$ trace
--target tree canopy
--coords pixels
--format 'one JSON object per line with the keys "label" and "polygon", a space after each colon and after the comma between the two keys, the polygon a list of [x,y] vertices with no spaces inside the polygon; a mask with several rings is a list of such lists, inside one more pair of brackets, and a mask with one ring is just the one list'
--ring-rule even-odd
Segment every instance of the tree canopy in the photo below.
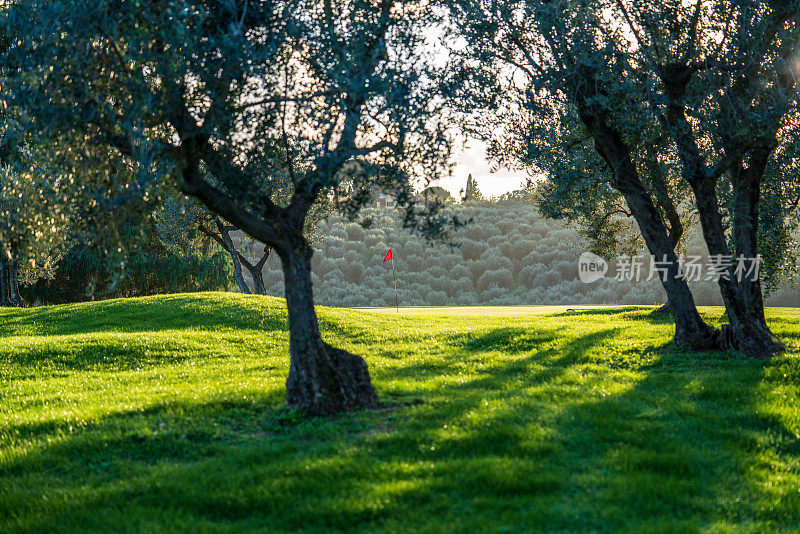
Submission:
{"label": "tree canopy", "polygon": [[[306,220],[316,202],[336,189],[343,167],[356,158],[365,169],[366,183],[355,183],[357,192],[376,185],[395,192],[406,211],[405,224],[427,233],[438,233],[448,221],[438,212],[422,218],[411,196],[414,177],[436,176],[447,162],[451,144],[440,119],[447,109],[442,94],[442,70],[423,50],[426,29],[437,19],[432,6],[407,1],[307,0],[228,2],[182,0],[164,4],[133,0],[61,2],[20,0],[10,7],[3,21],[13,39],[7,59],[14,72],[13,100],[28,108],[36,131],[44,140],[67,136],[71,147],[100,146],[108,158],[137,176],[135,188],[143,190],[162,178],[171,180],[185,193],[201,200],[213,212],[278,253],[284,268],[291,334],[291,363],[287,389],[289,404],[310,413],[329,413],[376,403],[364,360],[324,344],[320,336],[311,292],[310,261],[312,250],[304,234]],[[80,160],[87,167],[97,168],[96,161]]]}
{"label": "tree canopy", "polygon": [[[572,1],[552,2],[464,0],[451,3],[460,35],[468,44],[460,51],[465,70],[464,96],[472,108],[476,102],[487,111],[472,129],[490,142],[490,152],[498,160],[550,175],[550,212],[577,215],[596,225],[611,224],[622,197],[652,254],[672,266],[664,284],[675,312],[677,339],[699,347],[713,337],[759,356],[781,347],[765,326],[760,281],[732,281],[735,261],[718,283],[732,324],[717,338],[697,314],[674,251],[681,224],[679,210],[697,213],[710,254],[757,261],[760,209],[769,204],[771,228],[791,225],[795,194],[770,188],[767,169],[782,150],[791,150],[797,116],[794,51],[798,40],[798,6],[796,2],[743,1],[683,2]],[[780,177],[782,168],[773,164],[770,170]],[[770,236],[788,236],[786,232],[772,230]]]}

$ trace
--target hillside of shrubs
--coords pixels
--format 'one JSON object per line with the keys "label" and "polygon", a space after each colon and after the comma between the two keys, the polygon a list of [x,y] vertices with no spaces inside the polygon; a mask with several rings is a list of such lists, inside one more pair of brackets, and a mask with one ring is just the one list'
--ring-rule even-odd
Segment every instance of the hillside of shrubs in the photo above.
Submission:
{"label": "hillside of shrubs", "polygon": [[[532,305],[543,304],[657,304],[665,302],[665,295],[657,280],[635,282],[606,279],[586,285],[578,279],[578,258],[588,245],[576,230],[559,221],[544,219],[530,203],[510,201],[465,204],[452,207],[459,216],[474,221],[451,237],[457,246],[427,243],[402,228],[396,211],[392,209],[366,209],[364,216],[372,218],[375,224],[368,229],[335,215],[321,223],[313,264],[313,278],[317,303],[330,306],[391,306],[395,304],[394,283],[391,262],[381,263],[390,247],[393,251],[399,302],[401,306]],[[715,283],[704,281],[692,285],[698,305],[712,305],[722,303]],[[768,304],[778,306],[797,306],[800,301],[797,285],[785,284],[771,295]],[[278,258],[274,254],[268,263],[265,279],[270,294],[283,296],[282,275]],[[689,242],[687,253],[702,253],[699,238]]]}

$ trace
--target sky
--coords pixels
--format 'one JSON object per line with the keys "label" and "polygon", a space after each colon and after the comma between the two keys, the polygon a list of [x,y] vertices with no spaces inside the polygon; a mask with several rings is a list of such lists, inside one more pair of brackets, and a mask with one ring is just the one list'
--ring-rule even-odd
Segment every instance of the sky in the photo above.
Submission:
{"label": "sky", "polygon": [[466,185],[468,176],[470,172],[477,181],[479,188],[485,197],[498,196],[511,190],[520,189],[527,179],[524,172],[513,171],[502,168],[492,173],[490,164],[486,156],[485,144],[478,140],[470,139],[463,148],[454,154],[455,167],[451,176],[440,179],[430,185],[438,185],[450,191],[457,199]]}
{"label": "sky", "polygon": [[[486,156],[486,144],[474,138],[467,138],[465,143],[461,146],[457,141],[454,148],[453,158],[455,165],[451,175],[440,179],[430,184],[440,186],[450,191],[457,200],[465,188],[469,173],[477,180],[478,186],[482,193],[486,197],[498,196],[512,190],[520,189],[527,179],[527,173],[502,168],[492,173],[491,165]],[[433,53],[435,64],[444,65],[449,61],[450,47],[461,47],[465,44],[451,41],[446,46],[444,42],[444,30],[440,28],[429,28],[426,34],[426,43],[427,51]]]}

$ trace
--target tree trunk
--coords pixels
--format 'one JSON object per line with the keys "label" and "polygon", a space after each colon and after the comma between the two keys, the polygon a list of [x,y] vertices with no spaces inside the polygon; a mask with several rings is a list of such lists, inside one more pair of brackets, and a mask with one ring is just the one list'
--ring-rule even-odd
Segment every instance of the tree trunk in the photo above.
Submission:
{"label": "tree trunk", "polygon": [[650,253],[658,262],[667,261],[668,265],[666,276],[659,277],[668,297],[668,306],[673,316],[676,329],[674,339],[675,344],[680,345],[688,344],[693,350],[707,350],[715,348],[716,337],[715,332],[700,316],[685,278],[680,277],[680,267],[678,259],[658,210],[636,176],[632,175],[624,168],[620,170],[620,177],[614,185],[623,195],[636,220]]}
{"label": "tree trunk", "polygon": [[[737,281],[733,267],[730,267],[725,275],[719,278],[718,283],[728,316],[731,332],[728,337],[731,346],[725,347],[741,351],[752,357],[765,358],[785,348],[769,329],[763,316],[763,306],[760,293],[760,283],[758,287],[758,294],[751,293],[750,298],[759,301],[755,306],[755,311],[750,310],[747,304],[743,288]],[[714,184],[711,180],[705,178],[691,181],[694,192],[704,236],[709,252],[713,256],[730,257],[730,252],[726,242]]]}
{"label": "tree trunk", "polygon": [[234,267],[234,278],[241,293],[246,294],[251,294],[252,292],[248,286],[243,276],[243,272],[237,254],[233,252],[229,254],[231,255]]}
{"label": "tree trunk", "polygon": [[253,281],[253,286],[252,293],[258,295],[266,295],[266,290],[263,275],[263,267],[259,267],[258,265],[250,265],[244,264],[250,274]]}
{"label": "tree trunk", "polygon": [[253,276],[255,288],[254,289],[255,294],[262,295],[266,295],[266,290],[263,277],[263,270],[258,270]]}
{"label": "tree trunk", "polygon": [[12,259],[14,260],[0,262],[0,306],[5,307],[25,307],[26,305],[19,291],[18,278],[18,264],[19,258]]}
{"label": "tree trunk", "polygon": [[248,286],[243,276],[242,266],[239,257],[238,253],[228,232],[221,228],[221,224],[217,219],[217,224],[220,229],[220,235],[225,247],[232,259],[234,271],[234,278],[238,286],[241,293],[246,294],[251,294],[252,292]]}
{"label": "tree trunk", "polygon": [[[199,226],[200,231],[212,238],[223,248],[228,252],[232,259],[234,270],[234,278],[242,294],[249,294],[266,295],[266,290],[263,278],[263,268],[268,258],[271,251],[271,247],[267,245],[264,246],[264,251],[261,259],[255,264],[250,263],[237,249],[230,234],[231,230],[237,229],[232,226],[226,226],[218,216],[214,221],[217,228],[217,233],[211,230],[201,223]],[[242,265],[246,268],[252,277],[254,286],[251,290],[244,277],[243,274]]]}
{"label": "tree trunk", "polygon": [[263,277],[263,270],[267,260],[271,252],[271,246],[265,245],[261,259],[257,263],[253,264],[242,256],[239,257],[241,263],[249,272],[253,281],[253,294],[262,295],[267,295]]}
{"label": "tree trunk", "polygon": [[[758,235],[760,192],[761,183],[772,149],[755,149],[745,170],[741,165],[734,168],[734,231],[737,256],[744,259],[747,267],[755,269],[758,255]],[[766,349],[775,352],[785,350],[785,346],[771,331],[766,322],[760,278],[759,275],[744,275],[738,282],[747,312],[747,319],[753,323],[753,328],[760,331],[760,336],[764,341]]]}
{"label": "tree trunk", "polygon": [[[683,176],[692,189],[699,215],[704,239],[711,255],[730,258],[730,251],[727,244],[716,189],[717,178],[708,167],[695,138],[692,127],[688,121],[682,100],[685,95],[687,85],[693,71],[686,65],[678,66],[678,70],[662,78],[669,100],[664,124],[672,131],[683,166]],[[760,283],[749,291],[754,307],[753,312],[749,309],[742,285],[737,282],[733,266],[729,267],[718,283],[728,316],[730,326],[723,326],[720,335],[721,347],[739,350],[752,357],[764,358],[783,350],[783,346],[771,332],[763,319],[763,303],[760,292]],[[756,235],[750,231],[757,228],[757,221],[750,220],[753,216],[757,219],[757,202],[753,203],[759,193],[744,190],[736,202],[742,202],[742,213],[733,215],[739,217],[740,231],[751,236],[742,238],[745,242]],[[766,154],[761,163],[765,166],[770,155]],[[753,254],[757,249],[756,240],[752,240]]]}
{"label": "tree trunk", "polygon": [[606,122],[598,119],[585,107],[579,106],[579,115],[595,140],[595,147],[600,156],[606,161],[612,174],[612,186],[623,195],[638,225],[649,252],[659,261],[668,261],[667,275],[659,277],[668,297],[668,302],[672,311],[676,329],[673,342],[677,345],[688,345],[695,350],[708,350],[716,348],[716,331],[705,322],[698,312],[686,279],[679,276],[680,270],[678,259],[662,218],[651,197],[643,185],[630,155],[630,151],[618,132],[608,126]]}
{"label": "tree trunk", "polygon": [[311,274],[311,247],[303,241],[280,252],[284,275],[290,337],[290,369],[286,384],[288,405],[310,415],[330,415],[345,411],[373,408],[377,406],[377,395],[372,385],[366,362],[360,357],[330,346],[322,340],[313,301]]}

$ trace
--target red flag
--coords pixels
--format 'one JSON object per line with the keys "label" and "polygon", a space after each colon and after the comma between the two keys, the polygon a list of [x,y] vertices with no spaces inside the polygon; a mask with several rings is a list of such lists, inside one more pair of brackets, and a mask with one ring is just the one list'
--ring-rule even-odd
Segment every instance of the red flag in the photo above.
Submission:
{"label": "red flag", "polygon": [[392,249],[389,249],[389,250],[384,259],[382,263],[384,263],[392,259]]}

